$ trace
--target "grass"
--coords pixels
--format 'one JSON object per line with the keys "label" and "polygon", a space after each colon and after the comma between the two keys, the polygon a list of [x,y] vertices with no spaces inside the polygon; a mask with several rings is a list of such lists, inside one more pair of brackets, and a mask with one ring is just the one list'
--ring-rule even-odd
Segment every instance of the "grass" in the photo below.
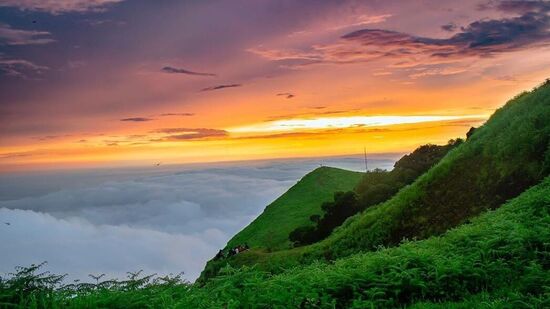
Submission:
{"label": "grass", "polygon": [[352,190],[358,183],[363,173],[328,167],[320,167],[305,176],[285,193],[266,208],[262,214],[244,229],[233,237],[228,243],[227,248],[247,243],[252,248],[259,248],[274,251],[289,248],[290,244],[288,237],[289,233],[300,226],[311,224],[309,216],[322,213],[321,204],[332,200],[334,192]]}

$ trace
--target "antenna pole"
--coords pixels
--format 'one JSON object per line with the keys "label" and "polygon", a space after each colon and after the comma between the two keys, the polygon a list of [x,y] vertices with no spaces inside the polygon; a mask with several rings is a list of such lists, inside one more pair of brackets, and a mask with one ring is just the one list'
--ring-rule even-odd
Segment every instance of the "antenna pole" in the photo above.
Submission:
{"label": "antenna pole", "polygon": [[365,172],[368,172],[368,165],[367,156],[366,147],[364,147],[364,152],[365,168]]}

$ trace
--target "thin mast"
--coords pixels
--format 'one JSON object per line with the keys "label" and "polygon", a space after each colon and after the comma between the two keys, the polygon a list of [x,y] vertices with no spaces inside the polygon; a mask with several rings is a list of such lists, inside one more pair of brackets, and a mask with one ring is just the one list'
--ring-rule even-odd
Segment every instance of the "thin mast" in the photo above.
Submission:
{"label": "thin mast", "polygon": [[364,147],[364,152],[365,168],[365,172],[368,172],[368,165],[367,156],[366,147]]}

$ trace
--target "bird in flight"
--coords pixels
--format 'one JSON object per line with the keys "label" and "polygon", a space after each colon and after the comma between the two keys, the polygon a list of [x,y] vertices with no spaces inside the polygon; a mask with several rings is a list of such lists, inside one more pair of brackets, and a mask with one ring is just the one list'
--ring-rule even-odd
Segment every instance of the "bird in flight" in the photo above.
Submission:
{"label": "bird in flight", "polygon": [[10,225],[12,224],[9,222],[4,222],[4,224],[9,226]]}
{"label": "bird in flight", "polygon": [[159,166],[163,163],[161,162],[159,162],[155,164],[155,166]]}

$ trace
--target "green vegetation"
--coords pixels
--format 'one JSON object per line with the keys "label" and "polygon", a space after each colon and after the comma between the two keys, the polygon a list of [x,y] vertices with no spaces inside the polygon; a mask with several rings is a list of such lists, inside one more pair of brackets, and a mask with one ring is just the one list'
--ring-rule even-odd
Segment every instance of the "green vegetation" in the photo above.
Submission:
{"label": "green vegetation", "polygon": [[550,102],[550,84],[517,97],[495,112],[486,124],[477,129],[469,139],[453,150],[435,166],[411,185],[405,188],[387,202],[371,208],[360,216],[356,216],[319,246],[321,251],[328,251],[334,257],[343,256],[363,250],[372,250],[381,245],[395,245],[405,238],[424,238],[442,233],[489,209],[497,208],[505,201],[518,195],[529,187],[537,183],[550,173]]}
{"label": "green vegetation", "polygon": [[464,142],[460,139],[450,140],[447,145],[439,146],[430,144],[421,146],[411,153],[403,157],[395,163],[393,170],[389,171],[376,169],[365,174],[355,191],[341,192],[335,192],[333,201],[323,203],[320,208],[324,211],[322,216],[315,214],[310,216],[310,220],[314,223],[299,227],[289,234],[289,240],[296,246],[315,243],[329,236],[335,228],[339,226],[348,218],[372,206],[388,200],[404,186],[411,183],[418,177],[440,161],[449,151]]}
{"label": "green vegetation", "polygon": [[[179,277],[156,278],[134,274],[124,281],[109,281],[86,284],[60,285],[61,276],[39,273],[39,266],[19,269],[17,273],[0,279],[0,307],[35,308],[314,308],[550,308],[550,81],[531,92],[519,95],[500,109],[481,127],[470,132],[467,140],[452,149],[440,161],[438,152],[426,151],[428,160],[413,160],[414,156],[405,157],[401,167],[421,166],[428,171],[408,185],[391,180],[389,191],[382,185],[389,174],[369,175],[357,188],[358,195],[342,193],[336,195],[337,203],[361,203],[361,193],[382,201],[349,218],[325,239],[310,245],[288,249],[288,233],[307,224],[312,215],[321,215],[321,203],[329,201],[335,191],[348,191],[359,182],[360,174],[322,167],[311,173],[266,209],[261,216],[229,242],[228,246],[249,243],[252,249],[223,260],[210,261],[197,284],[186,283]],[[379,177],[382,190],[372,186],[374,177]],[[393,190],[398,192],[388,200],[386,195]],[[433,159],[440,162],[432,167]]]}
{"label": "green vegetation", "polygon": [[502,302],[516,301],[512,307],[525,307],[548,304],[550,294],[550,255],[548,250],[550,246],[550,179],[495,211],[489,212],[476,219],[472,223],[450,231],[446,235],[423,241],[404,242],[397,248],[379,248],[374,252],[353,255],[339,260],[332,264],[316,263],[309,266],[290,269],[278,275],[273,275],[253,269],[240,270],[226,269],[223,275],[204,286],[221,307],[225,302],[224,298],[239,306],[258,304],[276,307],[298,307],[303,304],[313,307],[329,308],[350,306],[359,308],[384,307],[397,307],[420,301],[433,304],[467,300],[473,297],[486,297]]}
{"label": "green vegetation", "polygon": [[490,211],[442,236],[420,241],[407,241],[394,248],[379,247],[376,251],[351,255],[332,264],[316,263],[303,267],[296,267],[276,275],[248,267],[240,269],[227,268],[216,278],[201,286],[182,283],[179,279],[152,280],[148,277],[113,283],[103,283],[34,289],[25,287],[35,285],[30,272],[25,274],[31,280],[22,285],[19,280],[9,279],[0,281],[0,303],[23,307],[78,308],[88,307],[131,308],[297,308],[380,308],[409,306],[413,308],[546,308],[550,305],[550,177],[543,182],[495,211]]}
{"label": "green vegetation", "polygon": [[519,95],[497,111],[484,125],[476,129],[467,140],[452,150],[436,165],[410,185],[405,187],[390,199],[350,218],[327,238],[314,244],[293,249],[274,252],[269,254],[255,250],[235,256],[222,263],[208,263],[201,280],[215,276],[221,268],[227,264],[237,267],[255,265],[262,270],[277,273],[291,267],[322,261],[329,262],[356,253],[375,250],[381,246],[396,246],[404,239],[421,239],[440,234],[463,223],[485,211],[497,208],[507,200],[516,196],[541,180],[550,173],[550,98],[550,82],[530,92]]}
{"label": "green vegetation", "polygon": [[351,190],[356,186],[361,178],[362,173],[327,167],[320,167],[305,176],[285,193],[266,208],[261,215],[229,241],[227,247],[234,247],[238,245],[247,243],[251,248],[260,248],[271,251],[289,248],[290,244],[288,237],[290,232],[300,226],[307,224],[311,215],[321,214],[321,204],[331,200],[334,192]]}

